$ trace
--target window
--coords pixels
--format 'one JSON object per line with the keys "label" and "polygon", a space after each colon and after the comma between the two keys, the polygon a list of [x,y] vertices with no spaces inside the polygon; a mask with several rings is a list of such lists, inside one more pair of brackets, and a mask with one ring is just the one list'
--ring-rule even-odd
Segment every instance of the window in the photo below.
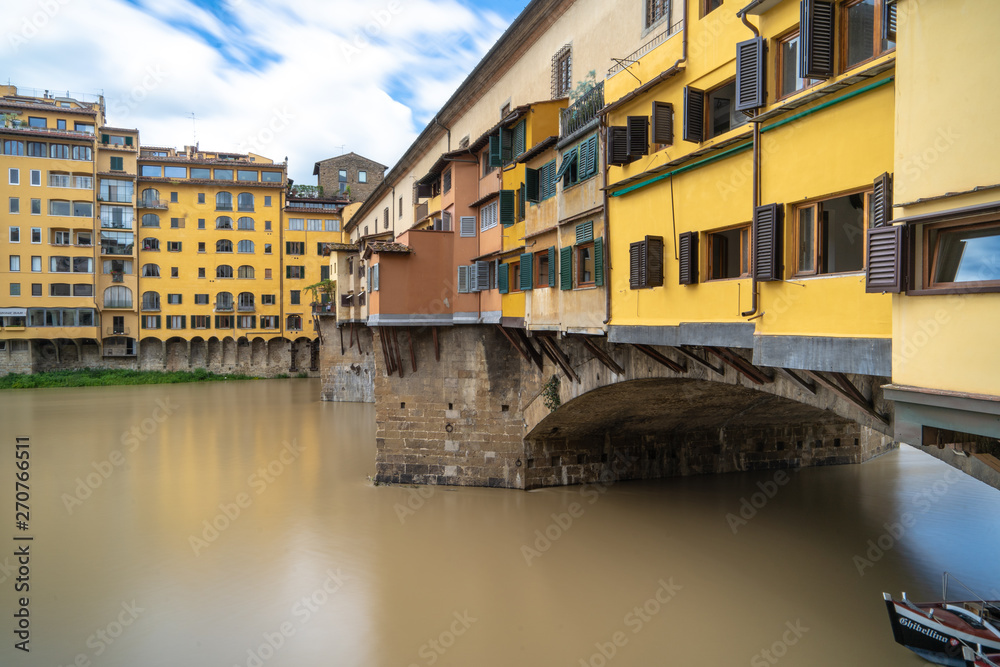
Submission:
{"label": "window", "polygon": [[248,315],[244,316],[237,316],[237,328],[244,329],[254,329],[256,317],[252,315]]}
{"label": "window", "polygon": [[185,329],[185,323],[186,317],[183,315],[173,315],[171,316],[167,316],[166,321],[166,327],[169,329]]}
{"label": "window", "polygon": [[197,203],[200,204],[206,204],[205,193],[198,193],[197,196]]}
{"label": "window", "polygon": [[9,200],[9,212],[12,214],[18,214],[20,210],[19,207],[19,198],[15,197],[11,197]]}
{"label": "window", "polygon": [[239,193],[237,200],[237,207],[238,211],[248,212],[252,212],[255,210],[254,201],[254,195],[251,193]]}
{"label": "window", "polygon": [[669,10],[669,0],[645,0],[646,4],[645,21],[644,27],[648,29],[667,17]]}
{"label": "window", "polygon": [[133,195],[133,183],[130,181],[106,179],[101,179],[100,184],[99,200],[104,202],[131,203]]}
{"label": "window", "polygon": [[93,239],[92,232],[77,231],[77,246],[93,246]]}
{"label": "window", "polygon": [[253,279],[255,274],[253,266],[247,265],[243,265],[238,268],[238,272],[237,276],[241,279]]}
{"label": "window", "polygon": [[[160,220],[158,215],[154,214],[147,213],[142,215],[141,222],[141,227],[159,228],[160,224]],[[109,225],[104,225],[103,216],[102,217],[102,226],[107,226]]]}
{"label": "window", "polygon": [[252,231],[254,230],[254,222],[253,218],[247,217],[240,217],[237,221],[237,229],[241,230]]}
{"label": "window", "polygon": [[34,244],[40,244],[42,241],[42,232],[41,228],[36,227],[32,227],[30,231],[30,242]]}
{"label": "window", "polygon": [[228,192],[219,192],[216,196],[216,210],[221,211],[233,211],[232,202],[232,195]]}
{"label": "window", "polygon": [[167,243],[167,252],[181,252],[182,248],[182,242],[178,241],[171,241]]}
{"label": "window", "polygon": [[215,309],[219,311],[231,311],[233,308],[233,298],[231,293],[227,292],[218,292],[216,298]]}
{"label": "window", "polygon": [[708,259],[709,263],[708,272],[708,280],[728,279],[746,277],[750,275],[749,225],[736,228],[714,232],[708,234]]}
{"label": "window", "polygon": [[343,183],[348,181],[347,180],[348,178],[348,174],[347,170],[342,169],[338,171],[338,181]]}
{"label": "window", "polygon": [[264,249],[264,254],[267,255],[273,254],[272,253],[271,247],[272,248],[271,244],[265,244]]}
{"label": "window", "polygon": [[195,305],[207,305],[209,302],[209,294],[194,294],[194,301]]}
{"label": "window", "polygon": [[233,270],[231,266],[227,265],[218,265],[216,272],[216,278],[220,279],[224,279],[233,278]]}
{"label": "window", "polygon": [[215,324],[217,329],[233,329],[233,320],[232,316],[228,315],[217,315]]}
{"label": "window", "polygon": [[[31,297],[42,297],[42,285],[38,283],[33,283],[31,286]],[[115,307],[113,306],[109,306],[106,302],[105,307]]]}
{"label": "window", "polygon": [[293,331],[302,331],[302,320],[301,316],[297,315],[289,315],[287,319],[287,329]]}
{"label": "window", "polygon": [[142,240],[142,251],[159,251],[160,247],[159,240],[153,237],[147,237]]}
{"label": "window", "polygon": [[209,328],[210,319],[209,316],[201,315],[191,315],[191,328],[196,329],[205,329]]}
{"label": "window", "polygon": [[77,201],[72,203],[72,215],[75,217],[93,217],[93,204],[90,202],[83,202]]}
{"label": "window", "polygon": [[290,218],[288,230],[291,231],[304,231],[305,220],[301,218]]}
{"label": "window", "polygon": [[225,229],[229,230],[233,229],[233,222],[231,217],[225,216],[219,216],[216,221],[215,229]]}
{"label": "window", "polygon": [[[205,168],[191,167],[189,173],[191,179],[206,180],[211,180],[211,169]],[[200,199],[200,203],[205,203],[203,198]]]}
{"label": "window", "polygon": [[948,222],[926,226],[924,233],[924,242],[930,264],[925,270],[925,287],[933,289],[941,288],[1000,287],[1000,264],[997,260],[1000,255],[1000,225],[995,221],[985,221],[972,224]]}
{"label": "window", "polygon": [[53,231],[53,245],[71,245],[71,233],[68,231]]}
{"label": "window", "polygon": [[10,283],[9,292],[10,296],[20,296],[21,292],[20,283]]}
{"label": "window", "polygon": [[73,284],[73,296],[78,297],[92,297],[94,293],[93,285],[88,283]]}
{"label": "window", "polygon": [[245,312],[254,310],[255,304],[254,294],[249,292],[243,292],[238,295],[238,310]]}
{"label": "window", "polygon": [[34,128],[47,128],[47,119],[39,117],[29,117],[28,122],[28,126]]}
{"label": "window", "polygon": [[254,245],[253,241],[249,240],[240,240],[237,245],[237,252],[240,253],[250,254],[254,253]]}
{"label": "window", "polygon": [[495,201],[480,208],[480,231],[482,232],[497,226],[498,222],[498,202]]}
{"label": "window", "polygon": [[268,268],[266,268],[264,272],[264,278],[269,280],[272,279],[272,269]]}
{"label": "window", "polygon": [[29,141],[27,144],[27,155],[31,157],[47,157],[48,151],[46,143]]}
{"label": "window", "polygon": [[701,15],[703,17],[709,13],[722,6],[723,0],[702,0]]}
{"label": "window", "polygon": [[205,219],[198,219],[197,226],[198,230],[204,230],[206,227],[206,223]]}
{"label": "window", "polygon": [[70,284],[60,283],[52,283],[50,286],[50,296],[57,297],[69,297],[72,293],[72,289]]}
{"label": "window", "polygon": [[286,266],[286,278],[293,279],[303,279],[305,276],[304,266]]}
{"label": "window", "polygon": [[158,292],[150,291],[143,293],[141,308],[144,311],[160,311],[160,296]]}
{"label": "window", "polygon": [[42,256],[31,256],[31,272],[42,272]]}
{"label": "window", "polygon": [[322,219],[307,219],[307,231],[322,231]]}
{"label": "window", "polygon": [[76,257],[72,259],[73,267],[73,273],[86,273],[90,274],[93,273],[93,258],[89,257]]}
{"label": "window", "polygon": [[143,329],[159,329],[161,324],[161,316],[158,315],[154,316],[145,316],[141,317]]}
{"label": "window", "polygon": [[41,215],[41,199],[35,199],[31,199],[31,215]]}
{"label": "window", "polygon": [[217,180],[222,180],[233,181],[233,170],[229,169],[214,169],[214,178]]}
{"label": "window", "polygon": [[[41,186],[41,170],[30,170],[30,186]],[[66,188],[69,186],[68,179],[67,180]]]}
{"label": "window", "polygon": [[290,290],[290,305],[300,305],[300,290]]}
{"label": "window", "polygon": [[15,168],[9,168],[9,185],[19,185],[19,169]]}
{"label": "window", "polygon": [[20,227],[9,227],[9,243],[20,243]]}
{"label": "window", "polygon": [[795,275],[826,274],[861,271],[864,267],[865,234],[869,219],[868,206],[871,190],[797,206],[793,231],[793,246],[795,250]]}
{"label": "window", "polygon": [[451,190],[452,184],[452,170],[450,169],[443,174],[442,183],[444,184],[442,185],[443,193],[447,193]]}
{"label": "window", "polygon": [[264,224],[264,227],[265,231],[271,231],[271,226],[272,224],[270,220],[266,220]]}
{"label": "window", "polygon": [[571,45],[566,45],[555,54],[552,63],[552,81],[551,90],[553,98],[566,97],[572,88],[572,50]]}
{"label": "window", "polygon": [[805,78],[801,76],[799,51],[800,45],[799,33],[796,31],[778,40],[778,61],[777,65],[778,77],[778,98],[783,98],[818,82],[817,80]]}
{"label": "window", "polygon": [[60,256],[52,256],[50,259],[50,267],[49,271],[53,273],[71,273],[72,263],[70,257]]}
{"label": "window", "polygon": [[222,239],[216,242],[216,253],[233,253],[233,245],[231,241],[226,239]]}
{"label": "window", "polygon": [[521,291],[521,273],[520,275],[521,267],[520,262],[515,261],[508,264],[510,274],[509,291]]}
{"label": "window", "polygon": [[329,219],[324,221],[324,231],[329,232],[340,232],[340,221],[335,219]]}
{"label": "window", "polygon": [[260,329],[278,329],[278,316],[260,316]]}
{"label": "window", "polygon": [[20,272],[20,255],[11,255],[9,258],[9,270],[12,272]]}
{"label": "window", "polygon": [[132,233],[124,232],[101,231],[101,253],[113,255],[132,255],[134,237]]}
{"label": "window", "polygon": [[735,79],[725,84],[707,93],[706,117],[707,125],[707,136],[711,138],[722,134],[743,125],[748,122],[748,116],[736,110],[735,99],[736,94]]}
{"label": "window", "polygon": [[552,277],[552,283],[554,283],[554,271],[550,274],[550,270],[554,268],[550,262],[550,258],[555,250],[551,248],[534,254],[534,262],[537,268],[534,285],[538,287],[550,286],[550,276]]}
{"label": "window", "polygon": [[172,217],[170,221],[170,228],[175,229],[184,228],[185,224],[186,218],[182,218]]}
{"label": "window", "polygon": [[3,145],[4,147],[4,154],[9,155],[24,156],[24,142],[13,140],[5,140]]}
{"label": "window", "polygon": [[281,172],[273,171],[261,171],[261,181],[268,183],[280,183],[282,179],[281,178]]}
{"label": "window", "polygon": [[182,294],[168,294],[167,301],[168,305],[182,305]]}
{"label": "window", "polygon": [[255,170],[237,170],[237,180],[245,182],[258,182],[259,178],[259,173]]}
{"label": "window", "polygon": [[147,264],[142,266],[142,271],[141,276],[145,278],[160,278],[160,270],[158,265],[154,264]]}
{"label": "window", "polygon": [[845,4],[841,13],[842,49],[842,69],[846,70],[872,59],[881,53],[895,47],[894,41],[883,39],[882,20],[884,16],[883,5],[886,0],[859,0],[855,2]]}
{"label": "window", "polygon": [[301,255],[305,254],[305,242],[286,242],[286,255]]}
{"label": "window", "polygon": [[594,246],[592,241],[576,246],[576,260],[577,268],[576,283],[578,287],[595,285]]}
{"label": "window", "polygon": [[275,295],[271,294],[261,295],[261,305],[272,305],[272,306],[276,304],[276,300]]}
{"label": "window", "polygon": [[268,195],[267,194],[264,198],[264,206],[267,207],[271,207],[272,205],[272,196]]}
{"label": "window", "polygon": [[170,202],[173,203],[177,203],[178,201],[178,193],[174,191],[173,190],[170,194]]}
{"label": "window", "polygon": [[[78,146],[76,145],[72,147],[72,159],[79,161],[92,161],[92,148],[88,146]],[[123,158],[119,157],[111,157],[111,169],[116,171],[116,163],[119,171],[123,170]]]}

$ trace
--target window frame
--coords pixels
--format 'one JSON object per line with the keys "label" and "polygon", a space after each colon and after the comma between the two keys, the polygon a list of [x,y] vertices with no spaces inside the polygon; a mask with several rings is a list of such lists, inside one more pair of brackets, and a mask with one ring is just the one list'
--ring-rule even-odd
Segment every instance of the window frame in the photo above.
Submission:
{"label": "window frame", "polygon": [[[921,243],[920,251],[922,264],[920,274],[920,283],[914,290],[908,290],[908,294],[950,294],[1000,292],[1000,280],[959,282],[934,282],[933,278],[939,260],[938,255],[942,236],[941,231],[957,231],[987,228],[1000,228],[1000,220],[995,216],[990,215],[942,221],[923,225],[919,233],[911,236],[919,236]],[[933,249],[929,241],[931,233],[939,232]]]}
{"label": "window frame", "polygon": [[[700,14],[699,18],[703,18],[723,5],[724,0],[700,0],[699,7]],[[716,6],[711,6],[716,2],[717,2]]]}
{"label": "window frame", "polygon": [[567,97],[573,88],[572,77],[572,44],[567,44],[562,47],[553,55],[552,62],[552,71],[551,75],[552,81],[551,91],[553,99],[558,99],[563,97]]}
{"label": "window frame", "polygon": [[[804,84],[787,93],[783,93],[782,85],[784,81],[783,72],[784,59],[782,49],[786,43],[794,39],[799,39],[799,50],[802,46],[800,26],[796,25],[793,29],[774,39],[775,60],[774,91],[774,101],[780,101],[791,97],[819,84],[823,83],[823,79],[812,79],[807,77],[797,76],[798,82],[804,82]],[[797,53],[795,60],[796,75],[800,73],[800,58]]]}
{"label": "window frame", "polygon": [[[713,87],[706,89],[703,94],[703,125],[704,141],[708,141],[722,136],[728,133],[747,127],[750,123],[748,118],[741,112],[735,111],[736,101],[736,78],[732,77]],[[728,129],[716,134],[712,134],[712,118],[710,101],[712,94],[729,85],[734,86],[734,94],[731,100],[730,123],[734,113],[746,119],[743,123],[733,126],[732,124]]]}
{"label": "window frame", "polygon": [[[707,269],[703,282],[714,282],[746,279],[751,277],[753,263],[752,248],[750,237],[751,222],[748,222],[712,230],[706,232],[707,240],[704,244],[706,256],[705,260]],[[730,232],[740,230],[740,275],[731,277],[714,277],[716,267],[715,262],[715,246],[716,236],[726,232]],[[743,251],[746,247],[746,264],[743,263]]]}
{"label": "window frame", "polygon": [[[851,275],[865,272],[867,265],[867,241],[868,233],[871,228],[871,198],[873,194],[873,187],[854,189],[795,204],[792,211],[792,237],[791,241],[792,263],[792,279],[822,276]],[[861,243],[862,264],[859,269],[839,272],[821,272],[824,255],[822,251],[821,206],[824,202],[851,196],[860,193],[863,197],[862,209],[864,234]],[[800,270],[800,227],[799,220],[800,212],[808,209],[813,209],[812,235],[813,235],[812,269],[805,271]]]}
{"label": "window frame", "polygon": [[[533,264],[535,268],[535,276],[534,287],[539,288],[547,288],[551,287],[549,273],[550,275],[549,258],[550,250],[547,248],[534,254]],[[544,261],[544,271],[542,269]]]}
{"label": "window frame", "polygon": [[883,48],[883,36],[882,24],[884,13],[884,7],[886,0],[874,0],[873,43],[873,55],[857,62],[852,64],[848,64],[848,9],[867,0],[847,0],[837,4],[836,9],[837,15],[834,20],[835,28],[838,33],[835,37],[836,48],[839,52],[836,59],[837,71],[841,74],[865,65],[896,49],[894,41],[892,47]]}
{"label": "window frame", "polygon": [[[592,240],[573,245],[574,265],[574,284],[575,288],[596,287],[596,258],[594,250],[594,239],[590,239]],[[592,267],[590,281],[583,281],[584,262],[581,257],[582,252],[589,249],[590,255],[590,259]]]}

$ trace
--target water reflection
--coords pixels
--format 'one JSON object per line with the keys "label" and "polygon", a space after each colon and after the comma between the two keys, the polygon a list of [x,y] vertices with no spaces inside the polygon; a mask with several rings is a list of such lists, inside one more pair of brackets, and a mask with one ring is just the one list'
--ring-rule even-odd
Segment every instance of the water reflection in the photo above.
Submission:
{"label": "water reflection", "polygon": [[[0,429],[5,442],[22,433],[32,438],[32,652],[17,656],[9,640],[0,647],[0,664],[68,665],[81,654],[96,665],[484,665],[746,665],[777,647],[785,665],[917,665],[923,663],[892,642],[880,593],[907,590],[913,597],[935,597],[944,568],[986,591],[998,585],[994,561],[1000,493],[908,448],[863,465],[790,471],[782,481],[770,472],[519,492],[485,489],[373,487],[374,431],[372,406],[320,403],[314,381],[290,381],[5,392],[0,398]],[[0,568],[0,612],[14,613],[12,582]],[[128,627],[115,625],[126,603],[142,610]],[[150,425],[158,400],[177,407],[168,418]],[[890,529],[909,515],[911,524],[896,538]],[[0,468],[9,479],[13,458],[8,453]]]}

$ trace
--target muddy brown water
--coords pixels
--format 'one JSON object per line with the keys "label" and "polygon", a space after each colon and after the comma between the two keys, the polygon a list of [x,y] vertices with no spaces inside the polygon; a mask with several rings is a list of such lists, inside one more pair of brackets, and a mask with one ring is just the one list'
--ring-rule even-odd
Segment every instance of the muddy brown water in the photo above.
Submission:
{"label": "muddy brown water", "polygon": [[[374,411],[371,405],[321,403],[316,380],[279,380],[213,384],[5,391],[0,397],[0,612],[4,617],[0,665],[100,665],[129,667],[531,665],[550,666],[927,665],[892,641],[881,593],[907,591],[913,599],[937,598],[943,569],[987,593],[1000,589],[1000,493],[907,446],[864,465],[614,483],[527,492],[471,488],[374,487],[366,477],[374,472]],[[30,437],[30,522],[25,532],[15,528],[15,441],[16,436]],[[28,597],[30,653],[15,649],[18,599]],[[17,592],[16,547],[30,543],[28,592]]]}

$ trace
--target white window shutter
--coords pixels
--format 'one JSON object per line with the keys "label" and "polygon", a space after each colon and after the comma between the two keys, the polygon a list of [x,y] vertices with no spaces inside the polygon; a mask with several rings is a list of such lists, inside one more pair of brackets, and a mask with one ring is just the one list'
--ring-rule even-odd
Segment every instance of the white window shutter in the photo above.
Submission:
{"label": "white window shutter", "polygon": [[465,265],[458,266],[458,294],[469,293],[469,267]]}
{"label": "white window shutter", "polygon": [[373,267],[374,280],[373,281],[373,291],[379,291],[379,272],[380,264],[378,264]]}
{"label": "white window shutter", "polygon": [[479,292],[478,283],[478,268],[476,264],[469,265],[469,292]]}
{"label": "white window shutter", "polygon": [[489,263],[486,261],[477,261],[474,266],[476,278],[476,287],[477,291],[486,291],[490,289],[489,280]]}
{"label": "white window shutter", "polygon": [[460,219],[460,237],[476,237],[476,216],[462,216]]}

